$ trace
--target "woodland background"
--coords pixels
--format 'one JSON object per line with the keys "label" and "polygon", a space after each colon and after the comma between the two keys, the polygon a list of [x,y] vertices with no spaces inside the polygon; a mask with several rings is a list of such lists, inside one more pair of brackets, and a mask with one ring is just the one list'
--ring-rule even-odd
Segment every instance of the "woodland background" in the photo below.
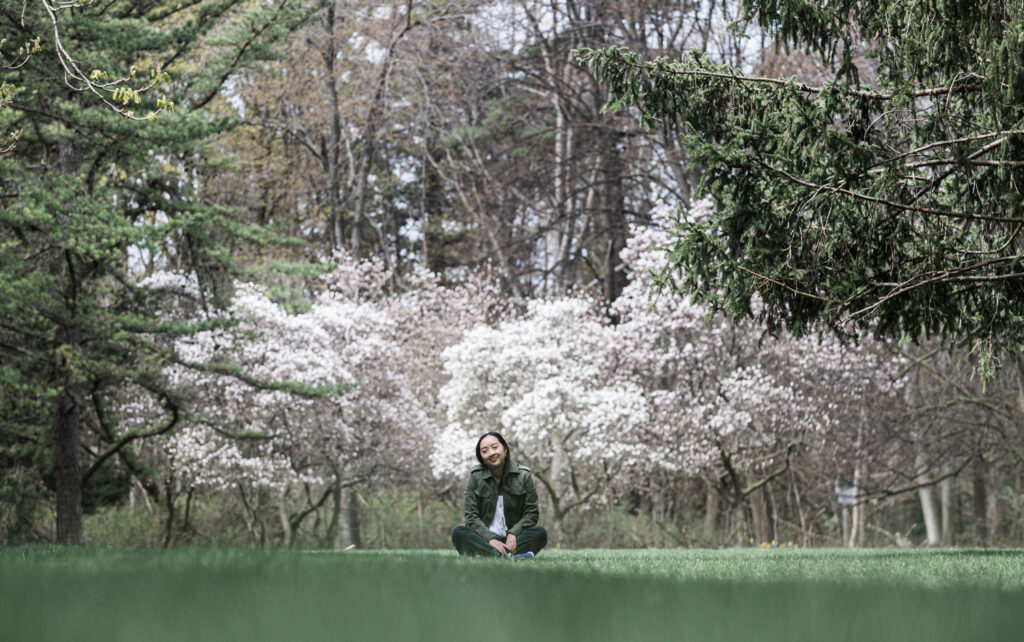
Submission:
{"label": "woodland background", "polygon": [[[477,434],[496,428],[508,435],[514,458],[530,466],[542,485],[542,519],[559,547],[1020,545],[1024,537],[1022,454],[1024,363],[1015,353],[1002,354],[1000,370],[984,379],[970,341],[839,339],[827,332],[793,336],[769,332],[755,317],[734,319],[671,291],[650,295],[651,273],[663,267],[676,224],[708,218],[715,202],[698,196],[704,168],[690,161],[670,127],[643,127],[632,109],[603,114],[609,92],[575,56],[577,48],[626,47],[648,59],[696,52],[752,75],[822,83],[830,73],[815,55],[783,46],[730,1],[540,2],[189,1],[115,0],[65,4],[3,1],[0,120],[8,147],[0,161],[0,542],[411,548],[444,547],[461,514],[463,484]],[[869,33],[850,45],[862,78],[874,74]]]}

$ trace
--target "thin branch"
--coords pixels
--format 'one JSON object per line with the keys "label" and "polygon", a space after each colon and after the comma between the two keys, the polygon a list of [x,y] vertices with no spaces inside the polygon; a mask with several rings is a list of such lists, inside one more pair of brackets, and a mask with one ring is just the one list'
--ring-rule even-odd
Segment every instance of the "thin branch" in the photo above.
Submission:
{"label": "thin branch", "polygon": [[963,462],[953,470],[939,476],[929,481],[910,485],[891,490],[887,489],[872,492],[854,496],[854,502],[850,505],[861,505],[867,502],[912,492],[924,488],[934,486],[947,479],[954,478],[959,475],[974,458],[975,454],[965,458]]}
{"label": "thin branch", "polygon": [[[677,76],[692,76],[728,79],[737,82],[785,86],[792,85],[799,91],[807,93],[819,94],[828,89],[832,91],[832,87],[815,87],[802,82],[794,82],[790,80],[775,78],[739,75],[732,73],[708,71],[703,69],[693,70],[676,69],[671,67],[659,68],[652,63],[646,62],[636,63],[624,58],[623,63],[631,67],[656,74],[665,73]],[[971,85],[964,84],[957,87],[955,82],[949,86],[943,86],[921,89],[907,95],[913,97],[923,97],[941,95],[947,95],[957,90],[961,92],[975,90],[980,88],[980,82],[985,78],[977,74],[970,74],[977,82]],[[883,92],[847,88],[843,92],[848,96],[878,100],[892,100],[897,95]]]}
{"label": "thin branch", "polygon": [[145,430],[134,430],[125,434],[96,458],[92,464],[82,477],[83,485],[100,467],[107,459],[116,454],[124,447],[134,441],[167,433],[175,427],[180,419],[180,412],[177,406],[170,407],[171,416],[162,423]]}
{"label": "thin branch", "polygon": [[830,300],[825,297],[801,291],[794,288],[784,283],[753,271],[738,264],[735,266],[742,271],[756,277],[777,285],[798,295],[826,302]]}
{"label": "thin branch", "polygon": [[860,193],[840,187],[830,187],[805,181],[796,177],[782,169],[762,162],[762,166],[771,171],[781,174],[789,180],[802,186],[823,191],[838,192],[868,202],[893,207],[899,209],[937,216],[969,220],[979,220],[1004,223],[1024,223],[1024,219],[1011,217],[1002,217],[950,211],[944,211],[904,204]]}
{"label": "thin branch", "polygon": [[875,285],[883,287],[894,287],[895,289],[886,294],[874,303],[859,310],[849,313],[840,321],[841,325],[871,312],[896,297],[921,287],[943,282],[982,282],[1024,277],[1022,273],[1011,273],[1004,275],[993,275],[972,277],[968,276],[956,276],[968,272],[983,269],[999,263],[1021,260],[1018,256],[993,258],[954,270],[948,270],[930,273],[936,275],[913,283],[909,281],[901,283],[880,283]]}

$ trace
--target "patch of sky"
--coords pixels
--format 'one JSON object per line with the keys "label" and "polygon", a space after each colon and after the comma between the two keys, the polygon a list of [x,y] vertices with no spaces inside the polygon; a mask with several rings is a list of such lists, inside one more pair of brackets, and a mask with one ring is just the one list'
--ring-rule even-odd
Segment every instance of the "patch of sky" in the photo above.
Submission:
{"label": "patch of sky", "polygon": [[[516,54],[532,41],[531,30],[524,7],[500,1],[481,4],[477,10],[479,20],[493,39],[492,49]],[[535,7],[533,15],[542,34],[550,32],[555,24],[554,12],[550,6],[541,5]]]}
{"label": "patch of sky", "polygon": [[224,96],[230,106],[234,108],[239,118],[245,118],[245,102],[240,93],[240,78],[237,74],[233,74],[224,82]]}

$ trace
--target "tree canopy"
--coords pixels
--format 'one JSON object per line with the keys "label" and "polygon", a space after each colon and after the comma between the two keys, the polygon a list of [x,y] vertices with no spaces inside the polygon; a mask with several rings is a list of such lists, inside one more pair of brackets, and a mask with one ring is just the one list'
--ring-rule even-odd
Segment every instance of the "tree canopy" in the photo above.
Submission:
{"label": "tree canopy", "polygon": [[646,60],[624,48],[582,49],[575,53],[611,90],[608,112],[639,106],[642,122],[679,139],[691,160],[703,169],[702,188],[714,198],[714,213],[704,220],[680,220],[671,246],[672,262],[659,283],[691,294],[737,316],[758,315],[772,327],[803,334],[819,323],[843,334],[859,332],[898,338],[942,337],[961,342],[981,342],[990,356],[1021,345],[1024,328],[1024,207],[1021,200],[1024,163],[1024,4],[1019,0],[911,0],[895,4],[878,0],[844,0],[824,4],[799,0],[743,0],[749,29],[756,25],[785,48],[800,48],[819,57],[829,70],[823,80],[759,76],[755,70],[715,64],[704,56]]}

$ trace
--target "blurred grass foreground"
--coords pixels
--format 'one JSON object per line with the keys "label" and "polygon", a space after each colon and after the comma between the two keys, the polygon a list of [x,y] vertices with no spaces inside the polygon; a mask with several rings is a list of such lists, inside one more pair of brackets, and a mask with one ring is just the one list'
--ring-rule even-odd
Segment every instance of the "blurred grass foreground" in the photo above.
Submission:
{"label": "blurred grass foreground", "polygon": [[1000,550],[895,551],[788,550],[620,550],[546,551],[532,562],[461,559],[449,552],[265,552],[189,549],[165,551],[100,549],[0,548],[0,641],[107,641],[418,640],[486,639],[490,642],[521,640],[786,640],[915,641],[1020,640],[1024,630],[1024,552]]}

